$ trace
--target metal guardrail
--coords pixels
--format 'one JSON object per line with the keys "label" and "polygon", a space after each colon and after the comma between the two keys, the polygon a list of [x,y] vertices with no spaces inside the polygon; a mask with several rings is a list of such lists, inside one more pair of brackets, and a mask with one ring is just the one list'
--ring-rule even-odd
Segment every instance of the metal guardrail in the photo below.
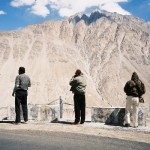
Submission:
{"label": "metal guardrail", "polygon": [[[49,105],[51,105],[53,102],[58,101],[59,101],[60,114],[60,118],[63,118],[63,106],[64,104],[74,106],[74,104],[71,104],[64,101],[61,97],[60,95],[59,99],[57,99],[48,104]],[[107,101],[108,105],[111,105],[109,106],[114,107],[108,102]],[[90,108],[91,109],[93,107],[87,107],[85,108]]]}

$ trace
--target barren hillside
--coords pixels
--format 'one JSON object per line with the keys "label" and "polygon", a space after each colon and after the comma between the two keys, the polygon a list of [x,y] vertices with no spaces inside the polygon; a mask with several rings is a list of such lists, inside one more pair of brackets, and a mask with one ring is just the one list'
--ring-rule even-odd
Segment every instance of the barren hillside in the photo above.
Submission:
{"label": "barren hillside", "polygon": [[125,100],[126,96],[123,90],[126,81],[130,79],[133,71],[136,71],[143,82],[145,83],[147,91],[144,97],[145,99],[145,106],[150,106],[150,45],[150,24],[132,16],[124,16],[114,13],[100,12],[96,11],[88,15],[85,14],[73,16],[65,20],[57,21],[50,21],[35,25],[29,26],[20,30],[4,32],[0,31],[0,96],[1,94],[0,102],[1,100],[0,107],[10,106],[14,105],[14,97],[11,96],[14,84],[15,78],[18,72],[18,68],[23,65],[26,69],[26,73],[31,77],[32,86],[29,90],[28,102],[32,104],[47,104],[61,96],[65,102],[73,104],[72,94],[70,91],[69,81],[77,68],[81,69],[86,77],[88,83],[86,96],[87,100],[87,107],[96,106],[104,107],[117,106],[125,106]]}

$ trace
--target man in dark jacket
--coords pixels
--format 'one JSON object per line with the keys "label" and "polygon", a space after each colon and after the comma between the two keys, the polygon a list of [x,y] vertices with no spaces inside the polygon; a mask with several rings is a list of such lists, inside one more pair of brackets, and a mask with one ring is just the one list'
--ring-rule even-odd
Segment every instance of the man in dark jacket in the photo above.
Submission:
{"label": "man in dark jacket", "polygon": [[79,124],[83,124],[85,121],[85,96],[86,82],[85,78],[82,72],[80,71],[82,70],[77,69],[74,76],[72,78],[69,83],[71,87],[70,92],[71,90],[74,94],[74,102],[75,116],[75,120],[73,124],[77,125],[77,124],[81,123]]}
{"label": "man in dark jacket", "polygon": [[[145,92],[145,87],[141,80],[139,78],[136,72],[133,72],[131,79],[132,80],[130,80],[125,84],[124,91],[125,92],[127,96],[126,101],[126,105],[125,122],[125,126],[128,127],[130,126],[130,118],[131,108],[133,108],[133,127],[138,127],[138,117],[139,103],[139,99]],[[143,88],[142,86],[143,84]]]}
{"label": "man in dark jacket", "polygon": [[20,124],[21,120],[20,119],[20,103],[22,106],[24,120],[24,123],[27,123],[28,119],[28,115],[27,102],[27,98],[28,92],[27,94],[28,87],[32,86],[31,85],[31,82],[29,77],[25,74],[25,69],[24,67],[20,67],[19,69],[19,73],[18,71],[19,74],[16,78],[15,82],[15,86],[12,94],[13,97],[15,94],[15,107],[16,117],[15,124]]}

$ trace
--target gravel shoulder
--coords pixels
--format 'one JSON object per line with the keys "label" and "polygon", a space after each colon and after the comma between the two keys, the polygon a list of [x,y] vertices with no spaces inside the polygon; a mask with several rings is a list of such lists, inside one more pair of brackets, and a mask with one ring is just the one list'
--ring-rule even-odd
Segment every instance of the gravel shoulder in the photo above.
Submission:
{"label": "gravel shoulder", "polygon": [[99,136],[106,137],[121,139],[133,141],[143,142],[146,143],[150,143],[150,127],[142,127],[136,128],[136,129],[131,127],[127,128],[118,126],[114,126],[106,125],[102,123],[96,123],[86,122],[85,124],[81,125],[71,125],[71,122],[61,121],[56,123],[44,122],[39,122],[33,121],[35,122],[29,122],[28,124],[14,125],[10,122],[1,122],[0,125],[0,131],[4,131],[8,132],[10,130],[19,130],[36,131],[55,132],[60,132],[77,133],[82,134]]}

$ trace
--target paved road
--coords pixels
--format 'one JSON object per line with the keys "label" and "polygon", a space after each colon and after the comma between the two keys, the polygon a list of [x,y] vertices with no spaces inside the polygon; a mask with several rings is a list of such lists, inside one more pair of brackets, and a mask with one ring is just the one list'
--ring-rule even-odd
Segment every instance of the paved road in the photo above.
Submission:
{"label": "paved road", "polygon": [[150,148],[150,144],[123,140],[109,138],[99,137],[95,136],[78,134],[57,132],[52,132],[32,131],[24,131],[26,130],[21,131],[17,130],[17,131],[4,130],[0,130],[0,150],[118,150],[147,150]]}

